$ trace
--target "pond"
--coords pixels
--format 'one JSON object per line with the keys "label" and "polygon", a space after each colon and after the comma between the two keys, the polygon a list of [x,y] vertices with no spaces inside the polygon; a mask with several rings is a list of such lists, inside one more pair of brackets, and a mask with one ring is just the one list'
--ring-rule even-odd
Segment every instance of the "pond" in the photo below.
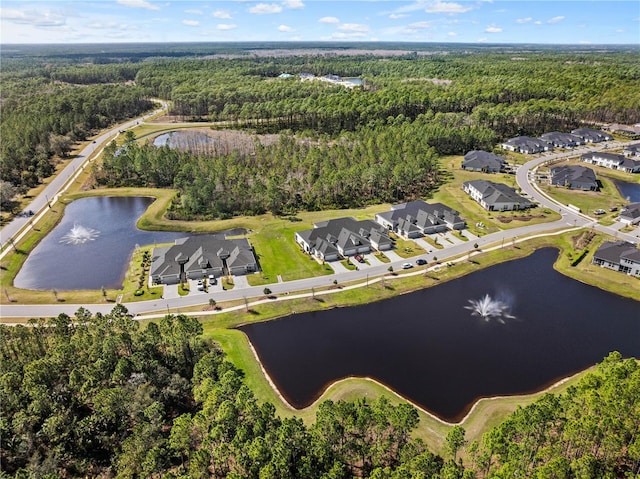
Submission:
{"label": "pond", "polygon": [[628,200],[627,201],[632,203],[636,202],[640,202],[640,183],[633,183],[620,181],[616,181],[615,183],[622,197]]}
{"label": "pond", "polygon": [[200,131],[178,130],[165,133],[156,137],[153,142],[153,145],[158,147],[167,145],[169,148],[185,150],[192,150],[213,145],[217,140]]}
{"label": "pond", "polygon": [[546,248],[526,258],[497,265],[442,285],[363,306],[300,314],[273,321],[246,325],[239,328],[247,334],[268,373],[284,397],[296,408],[308,407],[332,382],[349,377],[371,377],[439,417],[449,421],[460,420],[479,398],[529,393],[540,390],[560,379],[600,362],[611,350],[618,350],[625,356],[640,357],[640,304],[573,280],[555,271],[552,266],[558,250]]}
{"label": "pond", "polygon": [[137,245],[168,242],[185,236],[185,232],[155,232],[139,230],[136,226],[136,221],[155,199],[147,197],[92,197],[79,199],[67,205],[62,220],[32,251],[14,281],[15,287],[39,290],[98,290],[102,287],[114,289],[121,288],[132,253]]}

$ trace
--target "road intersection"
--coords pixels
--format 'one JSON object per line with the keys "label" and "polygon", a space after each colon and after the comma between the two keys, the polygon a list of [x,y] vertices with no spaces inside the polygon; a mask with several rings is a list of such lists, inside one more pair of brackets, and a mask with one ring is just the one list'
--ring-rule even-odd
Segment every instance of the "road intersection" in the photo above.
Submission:
{"label": "road intersection", "polygon": [[[548,154],[535,158],[519,167],[516,173],[516,180],[522,191],[543,208],[548,208],[561,214],[561,219],[553,222],[535,224],[488,234],[469,241],[450,245],[443,249],[416,256],[413,260],[421,258],[432,264],[436,253],[439,262],[445,263],[455,258],[464,259],[477,249],[485,251],[502,247],[506,244],[523,241],[535,237],[588,227],[636,244],[639,238],[599,224],[592,218],[557,202],[542,192],[532,179],[537,168],[548,162],[565,159],[602,148],[602,146],[593,145],[579,150]],[[206,305],[212,298],[218,303],[237,300],[251,301],[264,297],[264,286],[242,286],[226,291],[217,290],[204,294],[196,294],[129,303],[124,304],[130,313],[140,318],[152,316],[195,306]],[[296,292],[320,289],[325,290],[332,285],[359,282],[363,286],[378,279],[388,273],[389,265],[396,271],[401,270],[406,259],[396,259],[390,263],[375,264],[352,271],[341,270],[331,275],[268,284],[272,294],[280,300],[296,296]],[[51,317],[63,313],[73,315],[81,306],[93,312],[109,313],[113,308],[113,304],[54,304],[3,304],[1,316],[8,318],[21,318]],[[59,197],[70,175],[66,172],[70,167],[72,175],[94,152],[91,145],[81,152],[78,163],[72,162],[63,172],[56,191],[53,180],[48,188],[27,208],[44,215],[47,201]],[[29,220],[21,218],[14,230],[5,231],[9,225],[2,230],[4,240],[10,238],[11,231],[19,231]],[[96,141],[99,145],[114,136],[112,132],[100,136]],[[133,126],[141,120],[137,119],[120,126],[120,131]],[[624,147],[626,143],[610,143],[609,148]],[[412,274],[422,274],[424,269],[416,269]],[[48,196],[42,203],[42,195]]]}

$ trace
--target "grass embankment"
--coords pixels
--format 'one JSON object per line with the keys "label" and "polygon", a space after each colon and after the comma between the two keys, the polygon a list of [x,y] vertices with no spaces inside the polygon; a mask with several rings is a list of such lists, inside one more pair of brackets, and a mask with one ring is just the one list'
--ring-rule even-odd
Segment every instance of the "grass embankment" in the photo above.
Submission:
{"label": "grass embankment", "polygon": [[[246,373],[246,381],[260,400],[272,402],[281,416],[298,416],[308,422],[313,421],[318,403],[328,399],[335,400],[362,397],[374,398],[384,394],[396,403],[404,400],[380,384],[365,378],[354,378],[338,382],[329,387],[313,405],[301,411],[293,410],[284,403],[268,382],[250,347],[246,336],[237,330],[229,329],[244,323],[269,320],[295,313],[368,303],[442,283],[488,266],[529,255],[537,249],[547,246],[560,248],[561,252],[554,267],[571,277],[635,299],[640,299],[640,281],[634,279],[630,280],[626,275],[592,266],[590,262],[597,245],[608,238],[597,236],[587,243],[580,243],[584,231],[531,240],[514,247],[510,246],[491,252],[474,255],[470,261],[464,261],[449,267],[444,265],[438,272],[429,272],[425,275],[386,277],[384,282],[378,282],[365,287],[337,292],[333,294],[251,306],[249,311],[244,309],[208,317],[203,320],[205,334],[220,342],[232,362]],[[530,395],[480,400],[462,423],[469,440],[479,439],[483,433],[503,420],[518,407],[531,403],[543,393]],[[421,422],[415,435],[426,441],[433,450],[441,451],[450,426],[427,413],[420,412]],[[586,246],[590,252],[575,266],[571,266],[572,259]],[[555,392],[560,392],[579,379],[579,375],[551,389]],[[602,282],[593,280],[602,277]]]}

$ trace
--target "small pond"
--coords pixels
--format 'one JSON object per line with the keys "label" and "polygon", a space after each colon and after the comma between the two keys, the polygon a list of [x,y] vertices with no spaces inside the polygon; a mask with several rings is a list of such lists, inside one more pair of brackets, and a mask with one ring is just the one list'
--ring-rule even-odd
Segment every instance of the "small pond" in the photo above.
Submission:
{"label": "small pond", "polygon": [[632,203],[636,202],[640,202],[640,183],[634,183],[619,181],[615,181],[615,184],[619,191],[622,196],[627,199],[627,201]]}
{"label": "small pond", "polygon": [[121,288],[132,253],[137,245],[170,242],[180,237],[184,237],[186,233],[142,231],[136,227],[136,221],[155,199],[147,197],[91,197],[79,199],[67,205],[62,220],[36,247],[31,253],[16,277],[14,283],[16,287],[28,289],[43,290],[53,289],[62,290],[96,290],[102,288]]}
{"label": "small pond", "polygon": [[169,148],[185,150],[191,150],[213,145],[217,140],[200,131],[178,130],[176,131],[172,131],[158,136],[153,140],[153,145],[158,147],[167,145]]}
{"label": "small pond", "polygon": [[552,266],[559,252],[548,247],[526,258],[497,265],[436,287],[363,306],[300,314],[273,321],[248,325],[239,328],[246,333],[275,384],[291,404],[297,408],[308,406],[334,381],[348,377],[371,377],[447,421],[460,420],[478,398],[534,392],[602,360],[610,351],[618,350],[625,356],[640,357],[640,302],[623,298],[573,280],[555,271]]}

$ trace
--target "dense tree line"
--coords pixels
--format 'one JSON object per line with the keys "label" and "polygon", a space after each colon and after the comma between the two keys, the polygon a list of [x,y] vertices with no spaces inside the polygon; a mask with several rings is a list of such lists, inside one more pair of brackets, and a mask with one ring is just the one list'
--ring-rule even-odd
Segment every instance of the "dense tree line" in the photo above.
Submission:
{"label": "dense tree line", "polygon": [[467,445],[464,428],[456,426],[447,433],[444,458],[430,452],[421,441],[412,437],[419,420],[416,409],[406,404],[394,406],[386,399],[326,402],[319,405],[314,423],[306,426],[299,418],[279,418],[272,403],[260,403],[244,382],[242,373],[227,361],[219,348],[202,338],[200,322],[183,316],[168,316],[143,328],[129,317],[124,307],[118,306],[110,313],[92,315],[81,308],[73,318],[63,314],[46,321],[33,321],[30,326],[1,327],[0,425],[2,477],[117,477],[232,478],[281,479],[303,477],[311,479],[386,478],[463,479],[504,477],[587,479],[636,477],[640,470],[640,367],[635,359],[624,360],[615,352],[562,396],[547,394],[531,405],[518,410],[478,442]]}
{"label": "dense tree line", "polygon": [[[140,114],[152,108],[152,103],[140,88],[116,84],[107,84],[80,86],[71,86],[55,81],[50,77],[22,78],[18,75],[3,75],[2,110],[0,128],[1,146],[0,177],[22,191],[34,186],[53,173],[55,158],[65,157],[76,141],[84,140],[90,135],[117,122]],[[90,78],[77,76],[66,80],[90,82]]]}
{"label": "dense tree line", "polygon": [[109,186],[148,186],[176,188],[180,193],[180,200],[168,213],[172,218],[225,217],[240,214],[259,214],[269,211],[275,214],[332,208],[354,207],[383,202],[396,202],[426,195],[441,182],[437,153],[450,153],[461,147],[466,149],[491,148],[494,141],[493,133],[488,129],[466,125],[461,115],[431,113],[419,116],[414,122],[400,116],[365,127],[353,133],[346,132],[337,137],[280,135],[278,143],[267,145],[258,144],[251,153],[237,151],[230,155],[204,156],[173,150],[167,146],[159,148],[132,142],[119,149],[113,145],[105,151],[102,167],[95,172],[97,183]]}
{"label": "dense tree line", "polygon": [[[640,95],[637,88],[640,74],[636,55],[625,53],[611,54],[491,53],[407,56],[379,59],[371,56],[261,58],[222,60],[176,60],[146,64],[137,74],[136,81],[154,94],[174,101],[174,114],[190,118],[200,118],[213,120],[250,121],[272,131],[309,128],[329,133],[351,130],[370,121],[400,114],[411,119],[428,111],[463,113],[469,115],[469,120],[491,128],[501,138],[521,134],[537,135],[555,129],[568,130],[583,122],[637,122],[640,118]],[[319,82],[301,82],[296,77],[284,80],[276,78],[281,72],[358,76],[365,79],[365,88],[348,89]]]}

